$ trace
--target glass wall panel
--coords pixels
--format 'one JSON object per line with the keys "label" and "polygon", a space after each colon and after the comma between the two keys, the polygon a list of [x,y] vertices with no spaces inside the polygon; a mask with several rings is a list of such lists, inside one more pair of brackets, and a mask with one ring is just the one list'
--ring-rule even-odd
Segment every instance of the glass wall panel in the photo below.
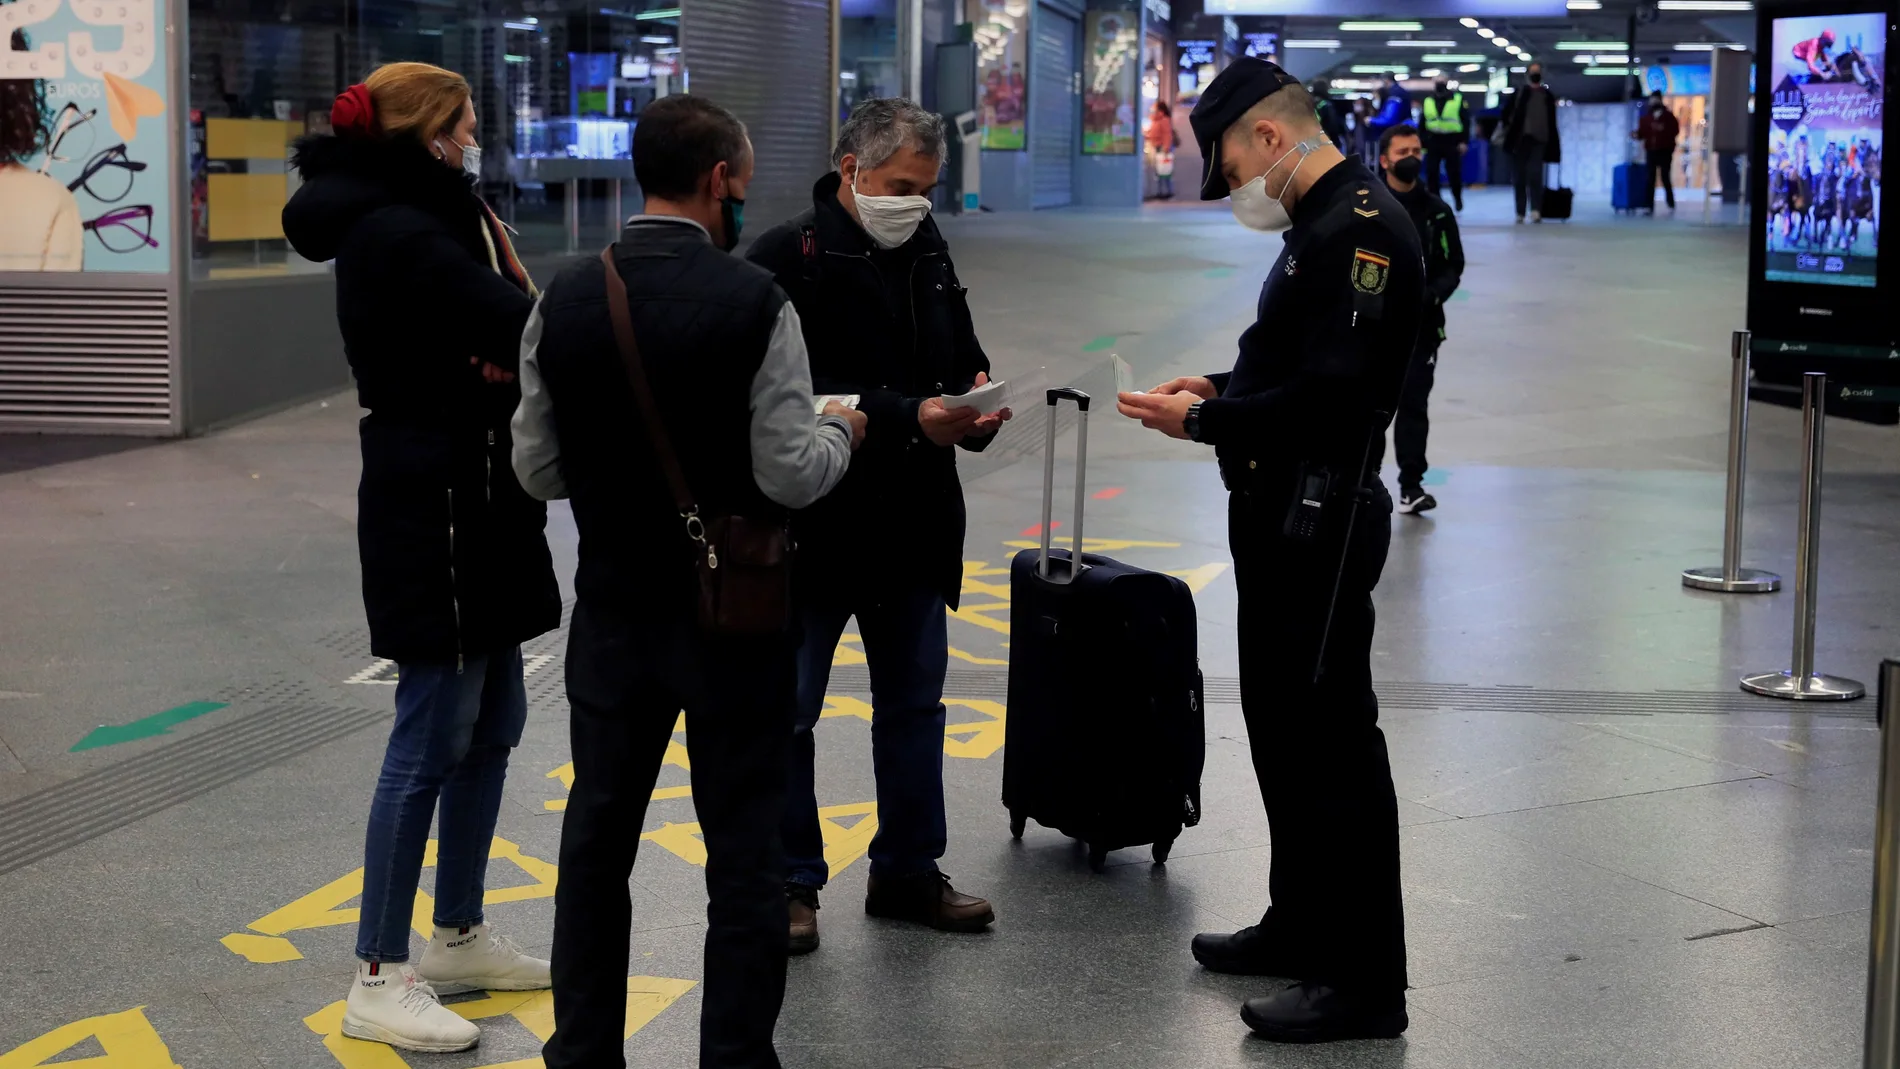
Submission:
{"label": "glass wall panel", "polygon": [[622,0],[615,6],[566,0],[190,0],[189,35],[194,274],[202,279],[319,270],[288,250],[278,216],[298,181],[286,165],[290,144],[304,133],[329,133],[329,110],[336,95],[383,63],[411,59],[462,72],[472,87],[484,153],[483,194],[519,232],[519,249],[525,256],[597,246],[618,230],[618,217],[638,203],[630,172],[630,124],[646,102],[683,88],[678,5],[664,0]]}

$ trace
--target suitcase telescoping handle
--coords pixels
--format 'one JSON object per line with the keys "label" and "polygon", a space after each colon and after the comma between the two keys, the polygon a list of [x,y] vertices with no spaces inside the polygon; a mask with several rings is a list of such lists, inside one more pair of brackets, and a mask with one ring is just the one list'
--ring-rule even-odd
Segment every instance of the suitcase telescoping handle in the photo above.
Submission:
{"label": "suitcase telescoping handle", "polygon": [[[1086,392],[1072,388],[1051,388],[1045,393],[1049,410],[1045,454],[1045,465],[1038,573],[1043,579],[1060,583],[1072,582],[1083,567],[1083,515],[1089,406],[1091,398]],[[1071,558],[1066,578],[1057,579],[1050,574],[1050,559],[1053,519],[1053,502],[1058,406],[1062,399],[1074,400],[1079,410],[1074,509]]]}

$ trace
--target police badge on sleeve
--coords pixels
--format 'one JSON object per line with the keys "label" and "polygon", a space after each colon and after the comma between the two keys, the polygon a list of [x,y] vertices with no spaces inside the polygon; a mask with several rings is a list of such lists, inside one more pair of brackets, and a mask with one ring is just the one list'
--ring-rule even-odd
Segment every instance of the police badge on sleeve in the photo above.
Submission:
{"label": "police badge on sleeve", "polygon": [[1363,249],[1355,249],[1351,269],[1351,279],[1354,289],[1361,293],[1372,295],[1381,294],[1386,287],[1389,274],[1390,263],[1389,258]]}

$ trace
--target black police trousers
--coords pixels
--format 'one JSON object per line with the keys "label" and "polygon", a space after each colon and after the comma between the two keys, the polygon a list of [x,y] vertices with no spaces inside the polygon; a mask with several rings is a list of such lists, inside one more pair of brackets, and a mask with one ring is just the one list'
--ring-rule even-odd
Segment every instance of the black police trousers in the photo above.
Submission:
{"label": "black police trousers", "polygon": [[1287,496],[1235,493],[1230,500],[1230,538],[1239,593],[1238,638],[1243,712],[1271,835],[1270,907],[1260,924],[1285,959],[1305,966],[1297,977],[1378,998],[1401,998],[1407,985],[1396,797],[1369,666],[1375,618],[1371,597],[1389,550],[1392,502],[1376,481],[1372,501],[1361,505],[1353,531],[1317,686],[1311,683],[1326,611],[1339,568],[1346,502],[1329,502],[1320,537],[1309,546],[1283,538]]}
{"label": "black police trousers", "polygon": [[653,620],[653,605],[597,606],[583,599],[574,612],[566,658],[575,777],[563,823],[552,957],[555,1030],[543,1053],[547,1069],[622,1069],[631,917],[628,885],[648,804],[679,713],[684,710],[691,760],[692,796],[707,850],[708,929],[705,941],[700,1069],[779,1069],[771,1038],[784,996],[787,962],[785,864],[780,836],[795,684],[794,648],[790,637],[740,640],[706,639],[687,618]]}
{"label": "black police trousers", "polygon": [[1449,182],[1454,203],[1458,209],[1462,209],[1462,195],[1464,184],[1463,169],[1464,153],[1460,151],[1460,142],[1456,135],[1427,134],[1425,140],[1425,171],[1428,189],[1435,196],[1440,195],[1443,184],[1440,169],[1441,162]]}

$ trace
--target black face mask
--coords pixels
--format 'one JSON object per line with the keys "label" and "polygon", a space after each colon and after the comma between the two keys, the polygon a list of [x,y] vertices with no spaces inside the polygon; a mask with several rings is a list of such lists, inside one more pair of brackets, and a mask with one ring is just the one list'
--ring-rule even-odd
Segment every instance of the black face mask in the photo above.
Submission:
{"label": "black face mask", "polygon": [[1435,91],[1439,94],[1445,94],[1449,92],[1448,82],[1438,82],[1435,86]]}
{"label": "black face mask", "polygon": [[1528,75],[1528,80],[1530,84],[1535,85],[1541,84],[1543,79],[1543,75],[1541,71],[1531,71]]}
{"label": "black face mask", "polygon": [[721,247],[723,251],[730,252],[737,247],[740,234],[743,224],[744,199],[730,196],[722,198],[721,206],[724,237]]}
{"label": "black face mask", "polygon": [[1414,156],[1399,159],[1392,163],[1388,169],[1390,174],[1399,182],[1409,184],[1417,182],[1422,169],[1422,162],[1421,158]]}

